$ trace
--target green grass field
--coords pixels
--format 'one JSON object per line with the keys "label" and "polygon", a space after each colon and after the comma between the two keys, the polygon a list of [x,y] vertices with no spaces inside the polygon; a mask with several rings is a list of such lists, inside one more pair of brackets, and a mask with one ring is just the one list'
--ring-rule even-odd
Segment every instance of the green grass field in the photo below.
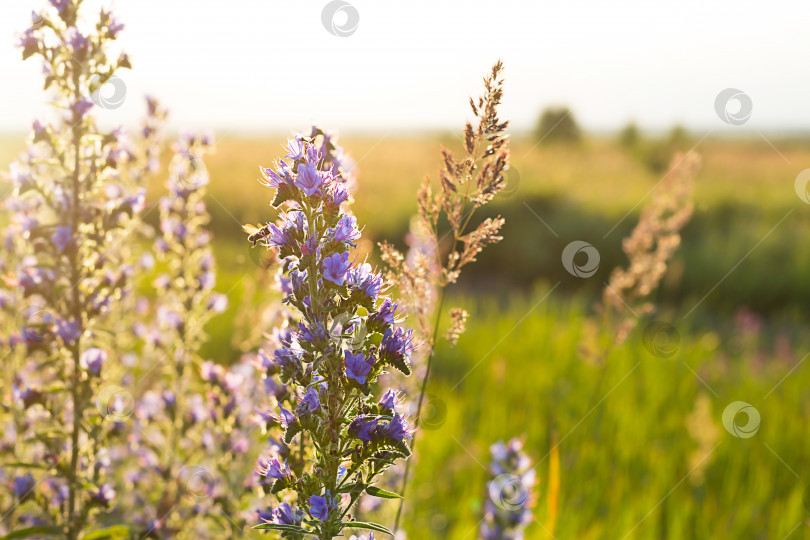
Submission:
{"label": "green grass field", "polygon": [[[642,346],[643,322],[623,347],[602,347],[603,361],[594,361],[580,351],[591,335],[592,306],[612,268],[625,262],[620,246],[660,176],[608,138],[590,138],[581,147],[543,146],[518,136],[512,148],[514,171],[508,195],[495,201],[492,210],[507,217],[504,242],[488,251],[455,289],[451,305],[462,305],[473,315],[456,349],[440,345],[429,393],[444,403],[448,412],[438,429],[422,431],[406,519],[411,538],[476,538],[490,443],[521,435],[538,469],[536,518],[527,539],[675,538],[794,539],[810,537],[810,460],[805,435],[810,416],[810,369],[802,362],[810,347],[805,329],[810,316],[810,261],[801,246],[810,235],[810,209],[794,193],[794,179],[810,162],[810,141],[774,140],[778,151],[762,140],[705,139],[696,147],[704,162],[695,191],[696,212],[657,298],[662,307],[657,317],[675,325],[681,337],[675,355],[664,360]],[[211,324],[208,354],[226,362],[237,357],[232,338],[236,313],[244,303],[273,295],[252,285],[259,270],[239,225],[270,220],[269,191],[257,184],[258,165],[270,165],[284,137],[248,138],[221,134],[209,166],[212,179],[209,204],[220,271],[218,290],[229,293],[232,303],[226,315]],[[344,137],[341,142],[359,164],[359,186],[355,211],[365,228],[362,249],[368,252],[382,238],[401,242],[415,207],[414,193],[423,176],[438,171],[440,143],[455,149],[461,142],[452,135]],[[566,274],[559,260],[563,246],[580,238],[599,248],[602,262],[598,274],[584,281]],[[761,426],[752,438],[737,438],[723,427],[722,412],[733,401],[746,401],[761,413]],[[547,529],[550,454],[555,447],[560,459],[559,511],[553,536]],[[2,167],[23,145],[7,136],[0,141]],[[741,315],[743,306],[762,316],[760,328]],[[148,199],[156,201],[162,184],[155,180]],[[597,342],[609,342],[604,329],[595,328]]]}

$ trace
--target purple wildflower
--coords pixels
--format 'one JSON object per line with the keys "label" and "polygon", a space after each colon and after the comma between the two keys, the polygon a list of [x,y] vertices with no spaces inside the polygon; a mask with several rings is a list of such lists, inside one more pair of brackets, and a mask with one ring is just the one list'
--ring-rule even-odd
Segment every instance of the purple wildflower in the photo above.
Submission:
{"label": "purple wildflower", "polygon": [[277,457],[269,460],[260,460],[259,470],[265,477],[275,479],[285,479],[290,478],[292,474],[286,461],[282,464]]}
{"label": "purple wildflower", "polygon": [[274,188],[279,188],[281,185],[286,184],[289,177],[289,170],[285,163],[280,160],[279,165],[280,173],[271,168],[261,168],[263,179],[260,181],[265,185]]}
{"label": "purple wildflower", "polygon": [[365,263],[352,268],[348,275],[348,281],[350,286],[356,289],[363,291],[365,295],[375,301],[382,287],[382,276],[373,273],[371,264]]}
{"label": "purple wildflower", "polygon": [[309,255],[316,254],[317,252],[319,242],[317,236],[313,234],[304,243],[299,246],[303,255]]}
{"label": "purple wildflower", "polygon": [[394,410],[396,406],[399,402],[399,397],[397,391],[393,389],[389,389],[379,401],[379,405],[387,409]]}
{"label": "purple wildflower", "polygon": [[299,322],[298,325],[300,341],[312,343],[316,344],[326,339],[326,332],[321,323],[316,321],[308,327],[304,322]]}
{"label": "purple wildflower", "polygon": [[386,435],[391,439],[395,441],[400,441],[407,438],[408,439],[412,438],[411,431],[409,424],[402,416],[397,413],[396,412],[393,418],[386,427]]}
{"label": "purple wildflower", "polygon": [[91,500],[103,506],[104,507],[108,507],[109,505],[116,496],[116,492],[113,487],[109,484],[104,484],[99,486],[98,490],[93,493],[91,497]]}
{"label": "purple wildflower", "polygon": [[69,5],[70,1],[71,0],[49,0],[50,4],[57,9],[60,13]]}
{"label": "purple wildflower", "polygon": [[220,294],[212,294],[209,298],[207,302],[207,309],[216,313],[223,313],[227,309],[228,303],[228,299],[226,295]]}
{"label": "purple wildflower", "polygon": [[82,97],[78,102],[71,104],[71,110],[76,118],[80,118],[84,117],[87,112],[94,106],[93,102],[85,97]]}
{"label": "purple wildflower", "polygon": [[23,49],[23,60],[36,53],[39,49],[39,41],[33,33],[33,29],[30,28],[24,32],[20,38],[18,46]]}
{"label": "purple wildflower", "polygon": [[302,517],[299,511],[293,509],[288,503],[284,502],[274,509],[268,508],[265,512],[258,511],[258,520],[265,523],[271,523],[285,525],[297,525],[301,523]]}
{"label": "purple wildflower", "polygon": [[304,158],[304,145],[301,140],[293,139],[287,142],[286,148],[288,152],[284,157],[287,159],[298,160]]}
{"label": "purple wildflower", "polygon": [[[309,498],[310,512],[313,517],[321,521],[325,521],[328,519],[329,511],[329,503],[327,498],[315,495],[313,495]],[[327,497],[329,497],[329,492],[327,492]]]}
{"label": "purple wildflower", "polygon": [[361,353],[354,355],[347,351],[345,351],[345,359],[346,375],[349,379],[353,379],[360,384],[365,384],[366,380],[366,377],[370,372],[374,362],[373,357],[370,357],[368,363]]}
{"label": "purple wildflower", "polygon": [[357,227],[357,218],[353,215],[344,214],[340,219],[335,229],[335,240],[341,242],[345,241],[351,243],[360,238],[361,234]]}
{"label": "purple wildflower", "polygon": [[373,417],[369,418],[364,415],[359,415],[351,422],[348,429],[350,434],[364,442],[370,442],[373,437],[372,431],[378,426],[378,419]]}
{"label": "purple wildflower", "polygon": [[387,298],[383,302],[377,309],[376,313],[372,314],[369,318],[371,323],[381,326],[393,325],[395,321],[395,313],[398,305]]}
{"label": "purple wildflower", "polygon": [[318,392],[315,388],[309,388],[303,398],[301,402],[302,409],[306,411],[312,412],[319,408],[320,402]]}
{"label": "purple wildflower", "polygon": [[412,334],[413,332],[411,328],[406,332],[401,326],[395,329],[389,328],[385,331],[380,348],[380,353],[381,357],[385,357],[391,359],[399,357],[403,357],[409,360],[413,349]]}
{"label": "purple wildflower", "polygon": [[325,258],[323,262],[324,274],[324,278],[338,285],[343,285],[345,282],[347,273],[351,267],[351,263],[349,261],[349,255],[346,251],[342,253],[335,253]]}
{"label": "purple wildflower", "polygon": [[332,202],[335,206],[339,206],[344,203],[348,199],[349,195],[347,190],[345,186],[341,185],[335,185],[332,194]]}
{"label": "purple wildflower", "polygon": [[298,173],[294,183],[308,196],[323,196],[320,188],[324,183],[326,175],[318,171],[316,163],[307,163],[298,167]]}
{"label": "purple wildflower", "polygon": [[266,229],[269,234],[265,238],[268,246],[277,248],[281,248],[289,243],[290,239],[286,231],[277,227],[275,224],[268,224]]}
{"label": "purple wildflower", "polygon": [[80,359],[80,366],[93,375],[98,376],[104,363],[107,359],[108,354],[106,350],[95,348],[89,348],[82,352]]}
{"label": "purple wildflower", "polygon": [[80,326],[78,321],[74,319],[68,320],[61,319],[56,322],[56,333],[65,343],[69,345],[76,341],[80,336]]}
{"label": "purple wildflower", "polygon": [[57,226],[55,233],[51,237],[52,242],[60,252],[64,252],[68,247],[73,244],[72,229],[70,226]]}
{"label": "purple wildflower", "polygon": [[297,420],[294,414],[283,407],[283,406],[279,405],[280,413],[277,419],[281,424],[283,429],[287,429],[288,426]]}
{"label": "purple wildflower", "polygon": [[84,55],[89,47],[89,41],[87,37],[81,34],[77,27],[71,25],[66,32],[67,42],[73,50],[75,56],[80,57]]}
{"label": "purple wildflower", "polygon": [[21,499],[25,498],[35,487],[35,481],[33,477],[29,472],[24,476],[16,476],[13,483],[13,491],[16,498]]}

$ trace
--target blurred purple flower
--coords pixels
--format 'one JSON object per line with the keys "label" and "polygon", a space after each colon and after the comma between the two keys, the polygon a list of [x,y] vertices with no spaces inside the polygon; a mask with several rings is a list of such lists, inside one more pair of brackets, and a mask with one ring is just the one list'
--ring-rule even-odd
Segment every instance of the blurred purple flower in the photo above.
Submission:
{"label": "blurred purple flower", "polygon": [[71,226],[57,226],[55,233],[51,236],[51,240],[56,248],[61,252],[63,252],[73,243],[72,230]]}
{"label": "blurred purple flower", "polygon": [[80,366],[93,375],[98,376],[104,363],[107,359],[108,354],[106,350],[95,348],[90,348],[83,351],[80,357]]}

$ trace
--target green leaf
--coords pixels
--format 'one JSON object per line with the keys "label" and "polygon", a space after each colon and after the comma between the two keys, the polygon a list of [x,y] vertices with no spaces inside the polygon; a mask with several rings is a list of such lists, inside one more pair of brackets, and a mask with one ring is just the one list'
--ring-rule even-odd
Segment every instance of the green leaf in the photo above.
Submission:
{"label": "green leaf", "polygon": [[34,463],[16,462],[7,463],[2,465],[5,468],[13,468],[11,467],[26,468],[47,469],[48,466],[41,464]]}
{"label": "green leaf", "polygon": [[289,424],[284,434],[283,438],[285,443],[290,445],[294,436],[301,431],[301,426],[298,420],[296,420]]}
{"label": "green leaf", "polygon": [[106,528],[90,532],[82,536],[82,540],[115,540],[128,538],[130,535],[130,529],[124,525],[116,525]]}
{"label": "green leaf", "polygon": [[292,525],[280,524],[274,524],[267,523],[254,526],[253,529],[270,530],[276,530],[286,532],[291,532],[299,534],[303,534],[317,537],[317,534],[306,530],[301,527]]}
{"label": "green leaf", "polygon": [[344,528],[357,529],[364,529],[371,530],[389,535],[394,536],[392,532],[383,526],[376,523],[368,522],[348,522],[344,524]]}
{"label": "green leaf", "polygon": [[366,490],[366,494],[376,497],[388,499],[393,499],[402,498],[402,496],[393,492],[385,490],[375,486],[369,486]]}
{"label": "green leaf", "polygon": [[62,535],[63,531],[57,527],[47,526],[34,526],[31,527],[14,531],[0,538],[2,540],[20,538],[26,538],[35,535],[39,535],[58,536]]}
{"label": "green leaf", "polygon": [[336,491],[339,493],[346,493],[361,492],[366,485],[362,482],[356,482],[356,483],[345,485]]}

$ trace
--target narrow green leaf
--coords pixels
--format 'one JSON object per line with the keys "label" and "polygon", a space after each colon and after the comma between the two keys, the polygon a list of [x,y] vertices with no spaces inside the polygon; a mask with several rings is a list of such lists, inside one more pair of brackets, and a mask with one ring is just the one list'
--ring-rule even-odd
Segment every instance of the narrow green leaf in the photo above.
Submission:
{"label": "narrow green leaf", "polygon": [[0,538],[2,540],[21,538],[26,538],[35,535],[39,535],[58,536],[62,534],[62,530],[56,527],[48,526],[34,526],[31,527],[14,531]]}
{"label": "narrow green leaf", "polygon": [[89,532],[82,537],[82,540],[115,540],[128,538],[130,535],[130,529],[124,525],[115,525],[107,528]]}
{"label": "narrow green leaf", "polygon": [[313,536],[317,536],[317,534],[306,530],[298,526],[282,524],[274,524],[267,523],[254,526],[253,529],[271,530],[275,530],[287,532],[291,532]]}
{"label": "narrow green leaf", "polygon": [[383,526],[376,523],[368,522],[348,522],[344,524],[344,528],[355,529],[364,529],[371,530],[389,535],[394,536],[392,532]]}
{"label": "narrow green leaf", "polygon": [[366,490],[366,494],[376,497],[388,499],[393,499],[402,498],[402,496],[393,492],[374,486],[369,486]]}
{"label": "narrow green leaf", "polygon": [[48,466],[40,464],[33,463],[17,462],[13,462],[1,465],[5,468],[13,468],[11,467],[26,468],[47,469]]}

